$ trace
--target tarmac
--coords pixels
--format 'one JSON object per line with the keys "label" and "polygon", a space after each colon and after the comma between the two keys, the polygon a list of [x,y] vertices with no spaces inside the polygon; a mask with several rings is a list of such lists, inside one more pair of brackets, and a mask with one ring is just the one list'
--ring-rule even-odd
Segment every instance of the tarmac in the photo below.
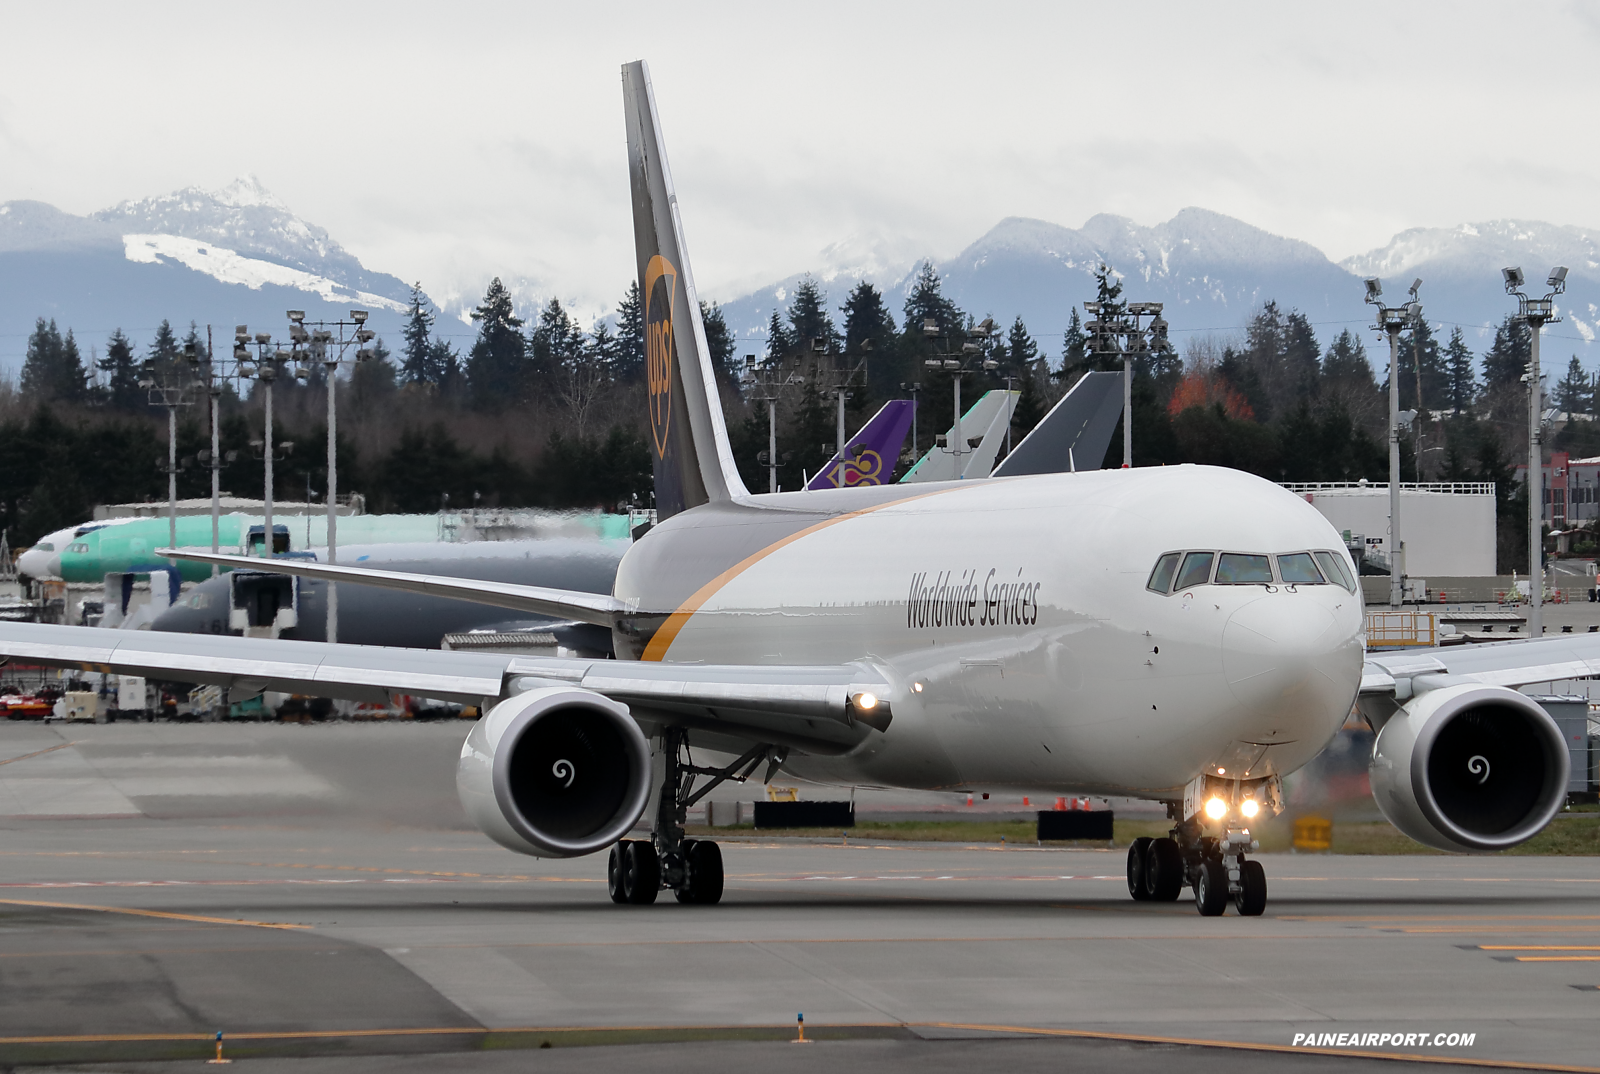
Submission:
{"label": "tarmac", "polygon": [[[605,856],[539,861],[500,849],[468,827],[452,786],[463,725],[0,725],[0,1069],[182,1070],[212,1055],[218,1030],[237,1070],[306,1072],[693,1069],[728,1063],[782,1073],[832,1063],[863,1071],[1090,1070],[1395,1070],[1395,1058],[1461,1068],[1600,1069],[1600,863],[1592,858],[1263,855],[1271,898],[1264,918],[1199,918],[1191,902],[1136,904],[1126,894],[1123,851],[964,844],[768,839],[747,831],[723,839],[728,888],[721,906],[617,907],[605,897]],[[790,1046],[802,1011],[809,1047]]]}

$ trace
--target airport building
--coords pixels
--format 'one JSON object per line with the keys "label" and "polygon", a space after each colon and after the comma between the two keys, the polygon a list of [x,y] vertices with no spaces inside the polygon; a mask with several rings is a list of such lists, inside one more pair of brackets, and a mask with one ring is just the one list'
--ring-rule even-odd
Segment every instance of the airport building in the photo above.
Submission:
{"label": "airport building", "polygon": [[[1547,525],[1557,530],[1594,521],[1600,517],[1600,470],[1600,457],[1572,459],[1568,452],[1552,452],[1543,467],[1542,517]],[[1527,464],[1516,467],[1516,478],[1520,483],[1527,480]]]}
{"label": "airport building", "polygon": [[[1404,574],[1419,578],[1481,578],[1496,575],[1496,504],[1494,483],[1402,483],[1400,488],[1401,536],[1405,550]],[[1386,571],[1391,549],[1389,483],[1353,482],[1287,483],[1283,486],[1313,505],[1343,536],[1353,555],[1359,550],[1369,564]]]}

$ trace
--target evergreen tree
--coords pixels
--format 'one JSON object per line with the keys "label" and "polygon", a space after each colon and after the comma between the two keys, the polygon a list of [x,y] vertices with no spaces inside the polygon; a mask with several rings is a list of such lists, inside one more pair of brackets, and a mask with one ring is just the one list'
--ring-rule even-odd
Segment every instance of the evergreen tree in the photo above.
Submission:
{"label": "evergreen tree", "polygon": [[1040,380],[1047,363],[1041,360],[1039,349],[1019,315],[1015,318],[1007,336],[1007,361],[1017,379],[1016,386],[1020,393],[1012,418],[1013,446],[1039,423],[1046,411]]}
{"label": "evergreen tree", "polygon": [[487,410],[498,410],[521,399],[526,360],[526,343],[519,330],[523,322],[514,315],[512,297],[497,276],[488,287],[482,304],[471,312],[472,320],[479,323],[479,332],[468,357],[466,373],[475,406]]}
{"label": "evergreen tree", "polygon": [[867,353],[887,357],[896,329],[893,317],[884,304],[881,292],[872,284],[864,280],[853,288],[840,308],[844,318],[844,352],[855,359]]}
{"label": "evergreen tree", "polygon": [[384,401],[396,391],[398,371],[390,359],[391,353],[380,336],[372,344],[373,357],[367,360],[355,363],[350,375],[349,390],[352,400],[358,410],[368,410]]}
{"label": "evergreen tree", "polygon": [[166,376],[180,354],[180,343],[168,320],[164,318],[157,329],[154,337],[147,351],[146,361],[153,369],[157,376]]}
{"label": "evergreen tree", "polygon": [[734,366],[736,343],[719,306],[715,303],[707,304],[703,299],[700,303],[702,323],[715,377],[719,384],[737,384],[738,372]]}
{"label": "evergreen tree", "polygon": [[778,314],[775,310],[771,316],[768,328],[768,344],[767,363],[773,363],[787,357],[793,352],[795,345]]}
{"label": "evergreen tree", "polygon": [[552,297],[541,312],[529,335],[527,352],[530,358],[531,373],[536,377],[558,371],[582,360],[585,354],[585,334],[575,319],[563,308],[558,299]]}
{"label": "evergreen tree", "polygon": [[620,381],[633,382],[643,377],[645,354],[643,311],[638,284],[631,281],[628,289],[617,309],[617,347],[612,365],[613,375]]}
{"label": "evergreen tree", "polygon": [[836,331],[826,306],[826,293],[807,275],[798,283],[787,313],[790,328],[789,337],[795,345],[809,352],[822,352],[836,349]]}
{"label": "evergreen tree", "polygon": [[1061,367],[1052,375],[1059,377],[1074,376],[1085,368],[1087,363],[1086,340],[1082,326],[1082,322],[1076,307],[1069,309],[1069,320],[1064,335],[1064,342]]}
{"label": "evergreen tree", "polygon": [[402,351],[403,357],[399,373],[400,379],[407,384],[437,386],[436,372],[430,359],[431,351],[430,335],[435,321],[435,314],[425,304],[425,298],[417,281],[412,287],[410,307],[402,334],[404,341]]}
{"label": "evergreen tree", "polygon": [[1458,414],[1466,411],[1471,405],[1476,393],[1474,366],[1474,356],[1466,344],[1460,327],[1455,327],[1445,350],[1443,362],[1447,386],[1445,398],[1453,411]]}
{"label": "evergreen tree", "polygon": [[[1402,409],[1438,410],[1446,405],[1449,393],[1447,371],[1437,342],[1427,321],[1413,321],[1410,331],[1402,333],[1399,344],[1400,404]],[[1421,387],[1422,399],[1418,400],[1418,370],[1419,344],[1420,348]]]}
{"label": "evergreen tree", "polygon": [[1531,356],[1531,339],[1527,325],[1514,315],[1507,315],[1496,331],[1494,339],[1483,359],[1483,381],[1485,390],[1519,384],[1527,372]]}
{"label": "evergreen tree", "polygon": [[104,391],[106,403],[113,409],[126,412],[138,411],[145,402],[144,392],[138,387],[138,370],[133,357],[133,345],[119,327],[108,340],[106,356],[97,363],[97,367],[107,376]]}
{"label": "evergreen tree", "polygon": [[924,321],[933,320],[941,335],[959,337],[967,317],[949,300],[943,296],[939,275],[930,262],[924,262],[907,296],[903,309],[904,318],[902,330],[905,340],[915,342],[920,350],[921,341],[925,338]]}
{"label": "evergreen tree", "polygon": [[1376,386],[1372,369],[1363,344],[1358,336],[1346,328],[1331,343],[1323,359],[1321,372],[1324,380],[1344,385],[1364,388]]}
{"label": "evergreen tree", "polygon": [[433,341],[428,348],[426,370],[431,383],[437,385],[441,396],[458,397],[465,390],[465,378],[458,352],[445,340],[441,338]]}
{"label": "evergreen tree", "polygon": [[1558,410],[1573,414],[1589,412],[1593,402],[1593,391],[1590,380],[1577,356],[1573,355],[1570,360],[1565,377],[1558,384],[1555,393],[1555,405]]}
{"label": "evergreen tree", "polygon": [[34,332],[29,337],[21,378],[21,388],[24,393],[41,400],[82,401],[87,393],[88,372],[85,368],[71,329],[63,337],[53,320],[38,318]]}

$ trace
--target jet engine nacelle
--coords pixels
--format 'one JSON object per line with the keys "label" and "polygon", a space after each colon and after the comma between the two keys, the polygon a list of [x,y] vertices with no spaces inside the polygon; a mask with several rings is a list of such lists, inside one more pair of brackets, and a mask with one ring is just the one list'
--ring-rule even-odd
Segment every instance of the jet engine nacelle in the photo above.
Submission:
{"label": "jet engine nacelle", "polygon": [[1405,705],[1384,724],[1375,742],[1369,771],[1373,794],[1383,815],[1405,834],[1426,845],[1449,851],[1495,851],[1515,846],[1541,831],[1564,804],[1569,773],[1568,751],[1560,729],[1542,707],[1528,697],[1505,687],[1465,684],[1427,691]]}
{"label": "jet engine nacelle", "polygon": [[615,843],[630,830],[643,812],[649,794],[651,769],[648,744],[626,707],[588,689],[558,687],[532,690],[496,704],[471,730],[462,748],[457,775],[458,794],[469,817],[488,837],[511,850],[543,857],[569,857],[591,853]]}

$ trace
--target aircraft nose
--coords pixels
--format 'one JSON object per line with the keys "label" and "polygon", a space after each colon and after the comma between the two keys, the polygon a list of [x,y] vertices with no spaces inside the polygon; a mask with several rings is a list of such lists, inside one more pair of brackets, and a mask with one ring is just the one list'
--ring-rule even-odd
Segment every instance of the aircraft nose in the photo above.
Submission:
{"label": "aircraft nose", "polygon": [[1359,655],[1352,659],[1354,640],[1340,627],[1334,614],[1317,602],[1292,593],[1266,594],[1233,612],[1223,633],[1223,664],[1228,683],[1238,702],[1253,710],[1283,714],[1299,711],[1316,712],[1348,706],[1353,685],[1351,668],[1359,669]]}
{"label": "aircraft nose", "polygon": [[17,558],[16,567],[19,572],[35,579],[60,578],[60,556],[56,554],[37,549],[31,549]]}

